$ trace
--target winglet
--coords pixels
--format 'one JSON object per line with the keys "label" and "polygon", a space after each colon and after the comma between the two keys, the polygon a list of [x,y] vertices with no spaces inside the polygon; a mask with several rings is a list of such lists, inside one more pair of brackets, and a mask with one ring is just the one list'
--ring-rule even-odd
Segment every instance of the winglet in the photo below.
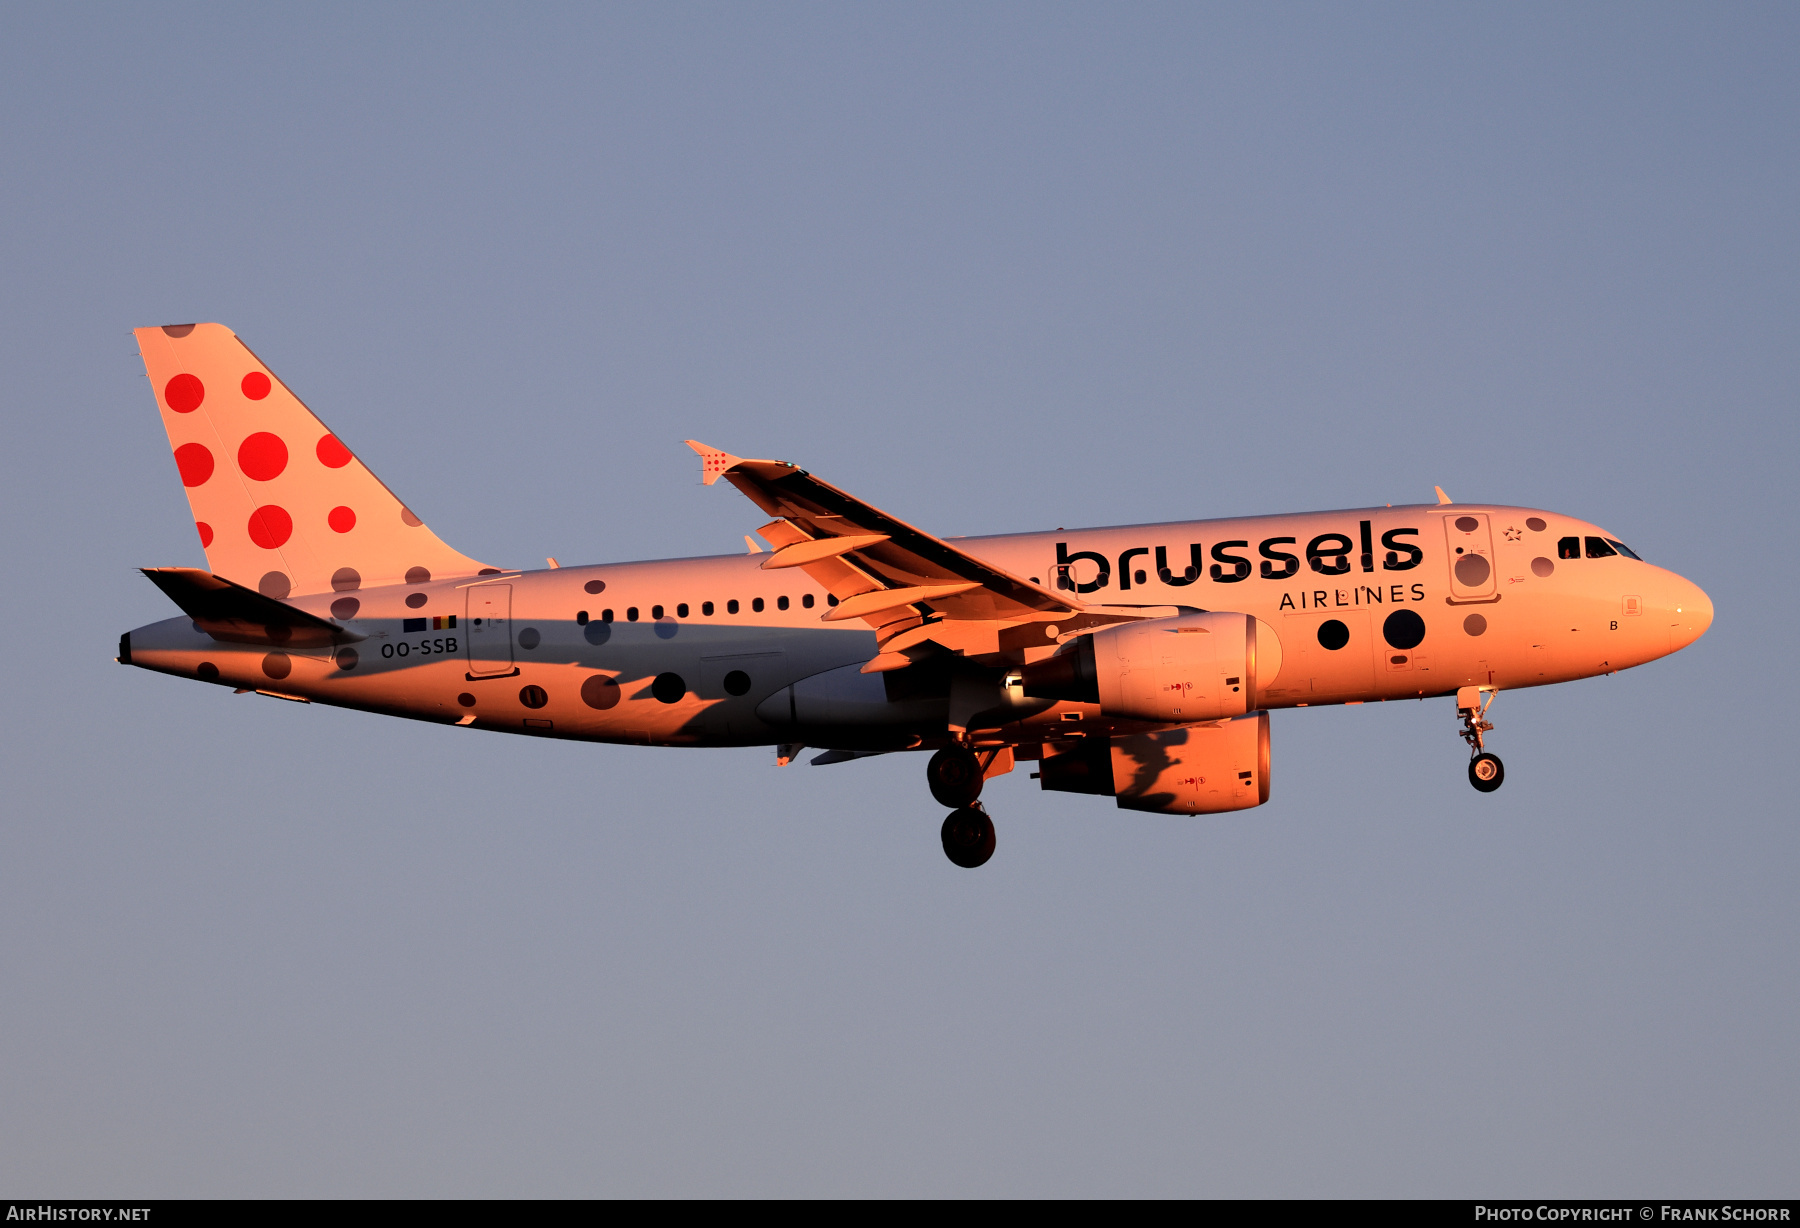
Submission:
{"label": "winglet", "polygon": [[713,484],[731,468],[741,462],[742,458],[713,448],[694,440],[685,440],[686,445],[702,457],[703,467],[703,484],[709,486]]}
{"label": "winglet", "polygon": [[1453,503],[1453,500],[1446,494],[1441,486],[1434,486],[1438,504],[1441,505],[1447,505]]}

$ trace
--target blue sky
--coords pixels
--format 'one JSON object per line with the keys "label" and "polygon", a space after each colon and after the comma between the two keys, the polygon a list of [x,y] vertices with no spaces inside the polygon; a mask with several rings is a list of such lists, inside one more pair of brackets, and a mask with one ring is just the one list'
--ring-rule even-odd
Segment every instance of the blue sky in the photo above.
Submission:
{"label": "blue sky", "polygon": [[[49,1195],[983,1194],[1790,1195],[1800,1136],[1792,751],[1797,200],[1798,17],[1792,6],[913,6],[8,7],[0,16],[4,561],[15,598],[0,753],[8,784],[0,863],[0,1185]],[[192,319],[228,323],[453,546],[507,566],[732,552],[761,518],[728,488],[703,489],[683,438],[796,462],[935,533],[998,532],[1457,497],[1550,507],[1595,521],[1712,594],[1715,627],[1679,656],[1610,678],[1501,696],[1493,712],[1508,783],[1488,798],[1469,790],[1449,700],[1276,714],[1271,803],[1223,819],[1154,819],[1008,777],[989,790],[1000,852],[974,875],[947,866],[917,756],[776,770],[771,752],[626,749],[508,739],[238,696],[113,665],[116,635],[170,611],[134,566],[204,565],[129,329]]]}

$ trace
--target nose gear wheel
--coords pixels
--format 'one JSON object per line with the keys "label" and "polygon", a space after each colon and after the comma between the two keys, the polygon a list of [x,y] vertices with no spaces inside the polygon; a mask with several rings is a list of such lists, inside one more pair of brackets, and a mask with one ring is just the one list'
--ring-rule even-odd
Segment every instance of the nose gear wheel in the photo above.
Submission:
{"label": "nose gear wheel", "polygon": [[1474,788],[1485,793],[1492,792],[1500,787],[1504,779],[1504,768],[1500,758],[1489,752],[1481,752],[1470,761],[1468,772],[1470,782]]}
{"label": "nose gear wheel", "polygon": [[1471,755],[1468,771],[1471,786],[1484,793],[1496,791],[1504,781],[1504,767],[1499,757],[1485,750],[1484,735],[1495,727],[1485,716],[1498,692],[1490,689],[1483,695],[1481,688],[1467,687],[1459,690],[1457,695],[1458,713],[1463,725],[1460,736],[1469,744]]}

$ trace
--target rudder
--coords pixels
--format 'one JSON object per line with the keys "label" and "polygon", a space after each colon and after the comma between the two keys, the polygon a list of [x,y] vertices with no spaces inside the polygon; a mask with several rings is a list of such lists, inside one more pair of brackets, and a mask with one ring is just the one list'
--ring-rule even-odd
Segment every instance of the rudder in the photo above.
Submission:
{"label": "rudder", "polygon": [[495,571],[443,544],[226,326],[209,323],[136,329],[135,333],[211,571],[272,597],[430,580]]}

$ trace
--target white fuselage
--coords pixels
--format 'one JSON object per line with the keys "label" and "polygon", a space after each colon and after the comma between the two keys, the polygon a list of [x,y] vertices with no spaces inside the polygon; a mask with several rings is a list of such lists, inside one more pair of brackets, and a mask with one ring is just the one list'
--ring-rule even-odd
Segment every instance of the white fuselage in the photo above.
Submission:
{"label": "white fuselage", "polygon": [[[659,745],[921,746],[944,738],[949,688],[858,671],[878,651],[874,632],[860,620],[826,623],[827,593],[798,569],[761,570],[766,555],[738,555],[554,569],[289,597],[289,603],[364,637],[347,645],[301,649],[218,642],[181,617],[141,627],[129,634],[130,663],[239,688],[401,716],[541,736]],[[1677,574],[1621,554],[1588,558],[1588,540],[1612,540],[1596,526],[1543,510],[1458,503],[956,539],[955,546],[1007,571],[1104,606],[1178,607],[1251,613],[1279,637],[1279,673],[1258,683],[1263,709],[1435,696],[1470,686],[1511,689],[1615,672],[1677,651],[1706,631],[1713,610],[1703,591]],[[1021,744],[1116,725],[1088,704],[1009,701],[1000,682],[986,723]],[[1012,648],[1020,664],[1047,656],[1057,645],[1052,637]]]}

